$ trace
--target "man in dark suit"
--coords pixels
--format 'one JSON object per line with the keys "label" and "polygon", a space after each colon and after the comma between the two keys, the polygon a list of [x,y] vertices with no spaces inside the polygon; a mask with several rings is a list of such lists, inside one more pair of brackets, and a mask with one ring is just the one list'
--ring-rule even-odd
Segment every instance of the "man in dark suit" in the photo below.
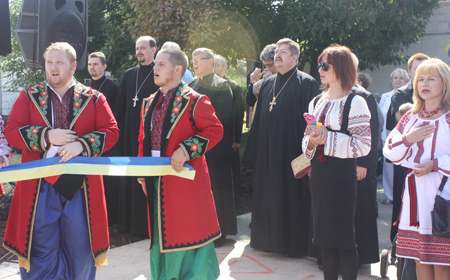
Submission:
{"label": "man in dark suit", "polygon": [[229,234],[233,235],[237,234],[236,213],[234,202],[233,191],[232,165],[235,122],[235,109],[233,103],[233,92],[229,85],[228,81],[220,77],[214,73],[214,55],[212,51],[206,48],[195,49],[192,55],[192,61],[196,78],[188,85],[193,89],[199,93],[205,95],[209,98],[218,118],[222,124],[224,129],[224,134],[222,140],[212,149],[206,153],[206,159],[209,171],[211,181],[211,185],[216,205],[217,214],[222,233],[222,237],[214,242],[217,247],[223,245],[226,241],[225,237]]}

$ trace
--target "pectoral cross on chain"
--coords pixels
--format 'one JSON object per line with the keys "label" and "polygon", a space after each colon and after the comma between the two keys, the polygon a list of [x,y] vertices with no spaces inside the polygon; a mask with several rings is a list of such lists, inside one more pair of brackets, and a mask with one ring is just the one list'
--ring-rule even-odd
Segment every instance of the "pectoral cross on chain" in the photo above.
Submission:
{"label": "pectoral cross on chain", "polygon": [[269,102],[270,106],[269,111],[271,112],[273,110],[273,106],[276,105],[276,99],[274,96],[271,102]]}
{"label": "pectoral cross on chain", "polygon": [[136,95],[132,100],[135,101],[133,103],[133,107],[136,107],[136,102],[139,100]]}

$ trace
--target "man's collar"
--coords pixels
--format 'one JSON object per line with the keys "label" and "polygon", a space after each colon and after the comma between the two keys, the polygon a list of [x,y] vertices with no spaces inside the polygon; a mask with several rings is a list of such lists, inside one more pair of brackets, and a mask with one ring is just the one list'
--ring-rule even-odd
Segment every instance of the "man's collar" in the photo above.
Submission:
{"label": "man's collar", "polygon": [[91,77],[92,79],[92,81],[98,82],[102,82],[105,78],[106,80],[106,75],[104,74],[101,78],[97,79],[95,79]]}
{"label": "man's collar", "polygon": [[201,80],[207,80],[211,79],[214,75],[214,72],[210,72],[212,73],[206,75],[202,78],[199,79]]}
{"label": "man's collar", "polygon": [[[72,87],[76,85],[76,83],[75,79],[72,79],[72,83],[67,90],[68,90]],[[47,82],[46,84],[52,91],[56,93],[56,92],[51,85]]]}
{"label": "man's collar", "polygon": [[283,77],[287,75],[290,76],[293,72],[297,70],[297,65],[295,65],[292,69],[283,74],[281,74],[280,72],[276,72],[282,77]]}
{"label": "man's collar", "polygon": [[165,94],[164,91],[163,92],[162,88],[160,88],[160,91],[164,96],[172,90],[174,89],[178,89],[178,87],[182,85],[181,84],[180,82],[178,85],[167,90],[167,91]]}

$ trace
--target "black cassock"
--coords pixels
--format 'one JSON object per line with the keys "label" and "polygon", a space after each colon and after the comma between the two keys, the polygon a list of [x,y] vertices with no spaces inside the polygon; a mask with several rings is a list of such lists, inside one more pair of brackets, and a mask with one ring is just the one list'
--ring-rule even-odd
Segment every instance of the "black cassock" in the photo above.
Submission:
{"label": "black cassock", "polygon": [[233,101],[233,93],[227,80],[221,78],[214,73],[210,73],[201,79],[197,78],[192,81],[189,86],[199,93],[208,96],[218,118],[223,125],[224,133],[222,140],[214,147],[205,154],[211,182],[211,186],[214,197],[217,214],[221,230],[223,236],[237,234],[236,208],[234,204],[233,187],[232,164],[233,150],[232,146],[235,139],[235,107]]}
{"label": "black cassock", "polygon": [[[110,226],[118,223],[119,212],[118,204],[119,206],[119,182],[120,182],[116,176],[103,176],[103,179],[105,188],[105,197],[107,206],[108,222]],[[108,104],[114,114],[116,101],[119,90],[119,86],[113,81],[109,79],[104,75],[99,80],[93,80],[87,85],[105,95]],[[103,153],[102,156],[108,157],[117,156],[117,144],[113,148]]]}
{"label": "black cassock", "polygon": [[[116,102],[114,113],[119,126],[120,132],[118,144],[119,156],[138,156],[138,138],[140,122],[140,112],[143,99],[156,92],[159,88],[154,82],[153,68],[154,62],[149,65],[140,65],[127,70],[122,80]],[[147,200],[136,177],[129,176],[120,178],[119,199],[119,230],[122,232],[130,232],[136,234],[148,234],[147,209]],[[133,106],[136,93],[139,88],[137,105]],[[137,86],[136,88],[136,79],[138,75]]]}
{"label": "black cassock", "polygon": [[[308,235],[310,210],[311,205],[308,187],[308,175],[298,180],[294,177],[290,162],[302,153],[301,143],[306,126],[303,113],[308,112],[308,106],[310,102],[319,92],[319,87],[314,78],[294,68],[283,75],[279,73],[270,77],[263,82],[260,92],[256,111],[244,157],[253,167],[251,182],[253,195],[251,233],[251,247],[272,252],[286,253],[291,256],[301,256],[307,254],[309,239]],[[275,77],[276,81],[275,96],[280,92],[281,88],[286,85],[278,96],[271,112],[269,110],[273,96]],[[288,81],[292,74],[292,78]]]}
{"label": "black cassock", "polygon": [[377,210],[375,204],[375,199],[373,189],[373,172],[377,172],[373,168],[378,156],[378,147],[379,129],[377,105],[376,101],[373,95],[360,87],[353,87],[352,91],[365,99],[371,114],[370,126],[371,130],[371,138],[372,144],[371,149],[368,155],[363,157],[357,158],[357,165],[368,169],[365,179],[357,182],[357,194],[355,220],[355,236],[357,245],[359,264],[364,264],[375,263],[379,261],[378,233],[377,228]]}

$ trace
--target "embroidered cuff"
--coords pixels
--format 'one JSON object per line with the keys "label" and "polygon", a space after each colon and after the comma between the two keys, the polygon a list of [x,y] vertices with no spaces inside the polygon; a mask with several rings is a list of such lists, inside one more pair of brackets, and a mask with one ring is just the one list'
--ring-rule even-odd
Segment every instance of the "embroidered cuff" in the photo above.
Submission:
{"label": "embroidered cuff", "polygon": [[100,156],[103,152],[105,143],[105,138],[106,134],[102,132],[100,132],[94,131],[96,132],[89,133],[80,137],[80,138],[76,139],[81,142],[83,145],[88,157],[96,157]]}
{"label": "embroidered cuff", "polygon": [[209,139],[204,138],[197,135],[194,135],[180,144],[180,145],[185,153],[187,160],[188,161],[198,157],[202,155],[206,152],[208,144],[209,144]]}
{"label": "embroidered cuff", "polygon": [[406,139],[406,135],[405,134],[402,138],[402,140],[403,144],[407,147],[411,147],[411,144],[408,143]]}
{"label": "embroidered cuff", "polygon": [[434,158],[433,161],[433,171],[436,172],[438,171],[438,158]]}
{"label": "embroidered cuff", "polygon": [[48,127],[38,126],[27,126],[23,127],[18,129],[18,130],[25,144],[30,151],[38,152],[42,152],[47,151],[46,144],[45,146],[44,140],[44,136],[46,132],[48,129]]}

